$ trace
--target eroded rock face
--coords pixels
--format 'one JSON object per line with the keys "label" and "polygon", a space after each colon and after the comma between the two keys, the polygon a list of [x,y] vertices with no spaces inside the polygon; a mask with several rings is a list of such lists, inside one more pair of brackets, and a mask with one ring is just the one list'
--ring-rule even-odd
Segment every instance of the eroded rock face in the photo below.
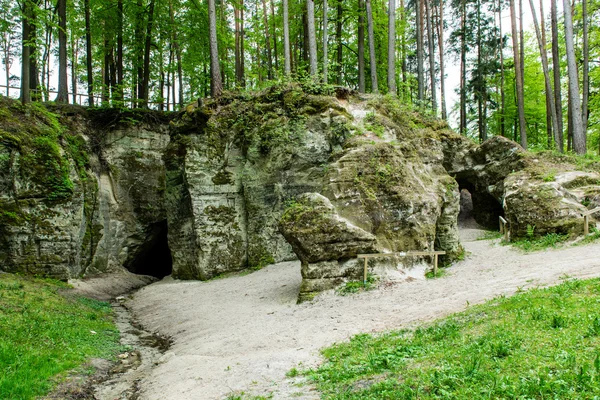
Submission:
{"label": "eroded rock face", "polygon": [[525,170],[508,176],[505,182],[504,206],[511,231],[512,237],[525,237],[532,232],[537,236],[553,233],[573,235],[581,234],[583,230],[583,213],[589,210],[581,203],[587,192],[600,190],[600,175],[578,171],[564,172],[556,175],[554,180],[547,178],[546,181],[532,176]]}
{"label": "eroded rock face", "polygon": [[165,186],[162,154],[169,140],[165,125],[156,124],[112,127],[101,134],[89,125],[91,117],[81,109],[68,110],[70,117],[63,117],[60,109],[54,112],[36,104],[23,108],[3,98],[0,109],[5,117],[0,124],[0,268],[6,271],[48,276],[62,280],[119,269],[132,263],[153,234],[152,224],[165,220],[163,195]]}
{"label": "eroded rock face", "polygon": [[[317,193],[307,193],[298,197],[297,202],[288,208],[280,220],[279,229],[303,264],[353,258],[362,253],[371,253],[375,252],[376,237],[351,223],[346,219],[339,216],[329,199]],[[328,275],[324,271],[323,275]]]}

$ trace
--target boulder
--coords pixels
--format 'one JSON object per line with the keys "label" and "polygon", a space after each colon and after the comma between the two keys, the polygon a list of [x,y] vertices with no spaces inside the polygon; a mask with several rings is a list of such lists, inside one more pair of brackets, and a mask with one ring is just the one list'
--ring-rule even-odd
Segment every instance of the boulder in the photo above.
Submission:
{"label": "boulder", "polygon": [[[371,253],[375,252],[376,237],[351,223],[337,214],[329,199],[317,193],[309,193],[299,196],[296,202],[289,206],[281,218],[279,224],[279,229],[303,264],[327,261],[334,261],[352,258],[361,253]],[[327,278],[328,272],[322,272],[315,274]],[[307,272],[307,277],[315,275]]]}

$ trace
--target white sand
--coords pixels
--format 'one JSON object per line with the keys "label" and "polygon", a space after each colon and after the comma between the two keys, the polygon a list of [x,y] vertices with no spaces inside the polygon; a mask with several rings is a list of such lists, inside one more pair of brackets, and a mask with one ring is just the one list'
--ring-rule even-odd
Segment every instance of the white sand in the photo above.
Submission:
{"label": "white sand", "polygon": [[275,399],[316,399],[319,395],[308,386],[297,386],[284,374],[299,364],[314,365],[320,361],[319,349],[362,332],[374,332],[407,327],[439,318],[500,295],[510,295],[521,289],[558,283],[567,276],[579,278],[600,277],[600,244],[527,254],[487,241],[472,241],[478,234],[477,230],[463,228],[464,245],[470,253],[466,260],[450,268],[447,276],[434,280],[419,280],[383,287],[367,293],[343,297],[328,292],[311,303],[295,305],[301,280],[299,264],[295,262],[274,265],[249,275],[208,282],[184,282],[167,279],[143,288],[129,304],[138,320],[150,330],[172,337],[175,343],[146,377],[140,381],[141,399],[165,399],[176,400],[221,399],[239,390],[253,395],[273,393]]}

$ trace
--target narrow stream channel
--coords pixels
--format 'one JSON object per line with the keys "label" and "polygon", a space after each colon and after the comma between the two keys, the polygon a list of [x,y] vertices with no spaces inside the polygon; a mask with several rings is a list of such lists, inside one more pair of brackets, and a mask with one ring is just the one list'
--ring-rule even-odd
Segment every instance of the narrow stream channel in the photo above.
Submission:
{"label": "narrow stream channel", "polygon": [[115,318],[115,323],[121,333],[120,343],[129,350],[118,356],[117,364],[112,367],[109,378],[94,387],[94,396],[96,400],[136,400],[140,397],[139,386],[142,379],[148,375],[158,362],[170,345],[169,340],[146,330],[136,321],[133,315],[126,305],[126,297],[120,296],[111,302]]}

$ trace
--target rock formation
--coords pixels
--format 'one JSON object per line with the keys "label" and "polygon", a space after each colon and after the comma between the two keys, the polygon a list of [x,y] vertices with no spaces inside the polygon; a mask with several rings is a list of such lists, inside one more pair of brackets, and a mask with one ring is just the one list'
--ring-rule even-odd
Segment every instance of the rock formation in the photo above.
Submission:
{"label": "rock formation", "polygon": [[[299,258],[302,262],[301,300],[348,280],[360,279],[363,267],[356,261],[356,254],[416,250],[446,250],[445,263],[454,260],[463,252],[458,239],[459,188],[470,190],[476,221],[495,229],[500,215],[509,221],[512,238],[524,237],[528,232],[578,234],[582,226],[582,213],[600,204],[600,168],[593,164],[575,166],[578,160],[549,153],[530,154],[508,139],[495,137],[479,146],[451,131],[444,122],[420,116],[391,98],[346,96],[341,100],[291,84],[275,86],[256,94],[227,94],[219,99],[191,105],[177,115],[142,111],[51,109],[36,104],[26,107],[5,99],[0,100],[0,269],[66,279],[124,268],[133,272],[161,277],[170,273],[177,279],[210,279],[221,274]],[[401,260],[405,267],[428,260]]]}

